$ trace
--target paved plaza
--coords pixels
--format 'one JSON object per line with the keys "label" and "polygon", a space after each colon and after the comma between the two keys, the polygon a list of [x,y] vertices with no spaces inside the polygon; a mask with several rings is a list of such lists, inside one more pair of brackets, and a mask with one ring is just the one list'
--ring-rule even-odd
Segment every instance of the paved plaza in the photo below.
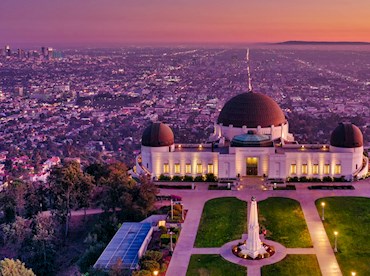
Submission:
{"label": "paved plaza", "polygon": [[[194,190],[176,190],[162,189],[160,194],[174,194],[182,197],[184,206],[188,211],[186,219],[183,225],[181,234],[178,241],[166,275],[171,276],[182,276],[186,274],[190,259],[192,254],[219,254],[231,262],[233,257],[227,258],[228,254],[232,255],[230,246],[229,253],[225,252],[226,246],[218,248],[195,248],[194,244],[204,205],[208,200],[223,197],[235,197],[249,203],[251,196],[255,196],[259,202],[270,197],[281,197],[290,198],[298,201],[301,205],[302,209],[313,244],[313,248],[286,248],[283,257],[287,254],[316,254],[321,272],[323,276],[342,275],[319,214],[316,209],[315,202],[318,198],[337,196],[353,196],[370,197],[370,179],[351,183],[356,188],[353,190],[310,190],[307,188],[313,184],[311,183],[304,184],[300,183],[296,185],[297,190],[262,190],[258,183],[263,184],[259,178],[252,178],[245,181],[241,190],[228,190],[210,191],[206,189],[207,185],[202,183]],[[248,267],[248,276],[261,275],[261,266],[269,264],[267,259],[262,261],[249,261],[240,259],[238,264]],[[251,182],[257,183],[252,190],[248,184]]]}

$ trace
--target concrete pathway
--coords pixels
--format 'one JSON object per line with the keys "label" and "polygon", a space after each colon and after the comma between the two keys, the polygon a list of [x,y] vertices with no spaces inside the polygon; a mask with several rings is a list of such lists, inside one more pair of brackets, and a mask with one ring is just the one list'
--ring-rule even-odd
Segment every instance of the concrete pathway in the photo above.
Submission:
{"label": "concrete pathway", "polygon": [[247,269],[247,275],[250,276],[260,276],[261,274],[261,266],[249,266]]}
{"label": "concrete pathway", "polygon": [[[186,219],[166,275],[171,276],[185,276],[190,259],[191,254],[216,254],[219,248],[194,248],[194,244],[202,212],[205,202],[211,199],[221,197],[235,197],[249,202],[252,195],[257,197],[258,202],[269,197],[283,197],[295,199],[300,202],[313,243],[314,248],[287,248],[286,254],[316,254],[322,274],[323,276],[342,275],[319,215],[316,209],[315,201],[320,198],[334,196],[351,196],[370,197],[370,179],[351,183],[356,190],[309,190],[306,188],[314,183],[309,183],[305,184],[301,183],[296,184],[297,190],[293,191],[288,190],[270,191],[264,191],[261,189],[251,189],[243,187],[240,191],[208,191],[204,187],[194,190],[177,190],[161,189],[161,194],[166,195],[174,194],[182,197],[185,208],[188,212]],[[248,266],[248,275],[253,276],[255,275],[260,276],[260,266]]]}
{"label": "concrete pathway", "polygon": [[301,205],[305,218],[311,237],[321,271],[323,276],[328,275],[334,276],[335,275],[342,275],[341,271],[328,238],[323,225],[320,217],[317,211],[314,201],[302,200]]}
{"label": "concrete pathway", "polygon": [[220,254],[221,248],[193,248],[191,253],[194,254]]}

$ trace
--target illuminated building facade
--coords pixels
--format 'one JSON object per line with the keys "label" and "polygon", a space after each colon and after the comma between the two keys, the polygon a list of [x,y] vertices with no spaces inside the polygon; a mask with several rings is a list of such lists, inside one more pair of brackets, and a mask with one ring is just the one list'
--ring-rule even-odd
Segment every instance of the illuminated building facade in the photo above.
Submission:
{"label": "illuminated building facade", "polygon": [[220,113],[208,143],[200,144],[175,143],[173,133],[170,127],[162,123],[153,123],[143,132],[141,152],[136,161],[136,170],[137,174],[146,173],[157,179],[160,175],[172,176],[203,176],[211,172],[219,178],[231,179],[244,176],[265,176],[271,179],[283,179],[295,177],[318,178],[322,179],[326,177],[339,178],[343,177],[348,180],[363,178],[368,172],[368,159],[363,153],[363,137],[359,128],[351,123],[340,123],[331,134],[330,144],[299,144],[289,132],[289,125],[282,110],[274,100],[267,96],[260,93],[248,92],[235,96],[226,103]]}

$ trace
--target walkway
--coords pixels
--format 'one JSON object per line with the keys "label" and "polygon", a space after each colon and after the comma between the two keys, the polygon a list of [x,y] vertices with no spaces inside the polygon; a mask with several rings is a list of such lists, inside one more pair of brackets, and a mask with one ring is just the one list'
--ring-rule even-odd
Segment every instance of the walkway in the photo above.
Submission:
{"label": "walkway", "polygon": [[[296,191],[281,190],[277,191],[270,191],[254,190],[246,188],[239,191],[209,191],[204,189],[198,190],[176,190],[162,189],[161,194],[175,194],[182,197],[185,209],[188,209],[188,213],[168,269],[166,275],[171,276],[185,276],[190,259],[191,254],[219,254],[222,248],[194,248],[194,244],[201,216],[205,202],[211,199],[221,197],[236,197],[242,200],[250,201],[251,196],[256,196],[258,201],[264,200],[269,197],[283,197],[295,199],[300,202],[313,243],[313,248],[286,248],[286,254],[316,254],[322,274],[323,276],[342,275],[319,215],[315,206],[315,201],[320,198],[334,196],[353,196],[370,197],[370,178],[368,180],[350,183],[355,186],[355,190],[308,190],[307,187],[313,184],[298,184]],[[260,266],[248,266],[248,276],[260,275]]]}

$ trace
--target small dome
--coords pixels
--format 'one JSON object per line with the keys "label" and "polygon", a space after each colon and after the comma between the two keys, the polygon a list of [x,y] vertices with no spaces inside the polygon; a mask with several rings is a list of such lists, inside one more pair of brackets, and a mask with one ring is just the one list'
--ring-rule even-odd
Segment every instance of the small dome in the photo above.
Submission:
{"label": "small dome", "polygon": [[231,146],[236,147],[269,147],[273,146],[273,144],[269,136],[265,135],[255,134],[254,132],[248,131],[248,133],[234,136],[231,142]]}
{"label": "small dome", "polygon": [[217,122],[226,126],[233,125],[233,127],[240,127],[247,126],[247,128],[268,127],[272,125],[277,126],[286,122],[286,120],[283,112],[277,103],[271,98],[264,94],[251,92],[247,92],[238,95],[232,98],[225,104],[220,113]]}
{"label": "small dome", "polygon": [[362,147],[363,145],[363,136],[361,130],[356,126],[351,123],[339,123],[339,124],[334,130],[331,135],[330,144],[335,147],[348,148]]}
{"label": "small dome", "polygon": [[174,144],[174,136],[173,132],[171,128],[165,124],[161,123],[153,123],[145,129],[142,136],[142,145],[145,146],[152,147],[156,147],[169,146]]}

